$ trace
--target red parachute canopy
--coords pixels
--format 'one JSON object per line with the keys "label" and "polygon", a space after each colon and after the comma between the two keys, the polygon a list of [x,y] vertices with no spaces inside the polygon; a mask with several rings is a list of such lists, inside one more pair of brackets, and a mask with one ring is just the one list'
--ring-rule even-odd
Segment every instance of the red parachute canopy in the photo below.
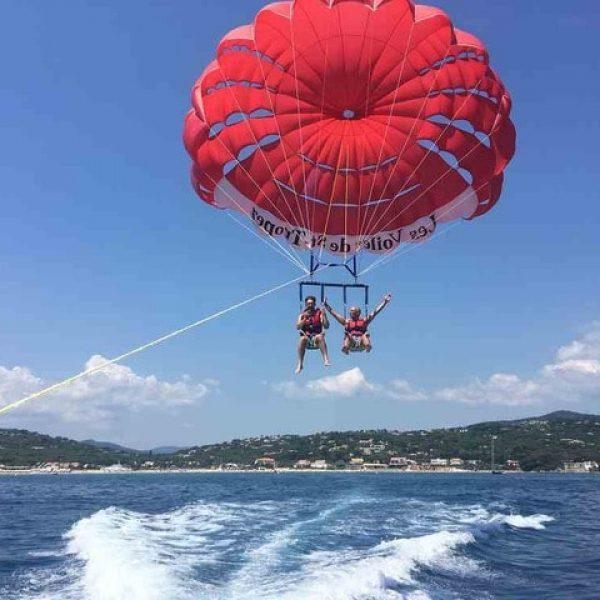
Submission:
{"label": "red parachute canopy", "polygon": [[489,65],[487,50],[477,38],[455,28],[444,11],[403,0],[295,0],[267,5],[257,15],[253,24],[230,31],[219,44],[216,60],[207,67],[192,89],[193,108],[186,116],[184,142],[193,162],[192,181],[197,194],[209,204],[244,212],[262,232],[301,248],[320,248],[333,253],[390,251],[403,242],[427,240],[439,223],[462,218],[470,219],[489,211],[500,195],[504,170],[515,151],[515,131],[509,117],[511,102],[507,90]]}

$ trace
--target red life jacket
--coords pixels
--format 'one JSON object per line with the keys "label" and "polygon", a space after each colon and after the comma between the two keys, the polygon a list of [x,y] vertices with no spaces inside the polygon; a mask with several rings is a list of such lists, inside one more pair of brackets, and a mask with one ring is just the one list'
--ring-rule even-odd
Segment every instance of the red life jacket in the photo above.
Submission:
{"label": "red life jacket", "polygon": [[322,324],[321,317],[321,313],[320,309],[316,309],[311,315],[306,315],[307,318],[304,321],[302,327],[302,331],[310,335],[314,335],[321,334],[323,329]]}
{"label": "red life jacket", "polygon": [[347,319],[345,330],[347,334],[352,335],[364,335],[367,331],[368,325],[366,319],[356,319],[358,320]]}

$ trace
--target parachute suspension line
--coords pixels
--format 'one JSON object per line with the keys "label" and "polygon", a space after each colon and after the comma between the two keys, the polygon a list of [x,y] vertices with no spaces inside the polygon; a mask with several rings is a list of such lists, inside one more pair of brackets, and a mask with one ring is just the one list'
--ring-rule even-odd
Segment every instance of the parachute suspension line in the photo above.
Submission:
{"label": "parachute suspension line", "polygon": [[[437,179],[422,192],[406,207],[398,214],[401,214],[420,199],[432,189],[454,169],[448,167]],[[438,214],[437,221],[447,213],[452,210],[463,204],[470,197],[466,196],[459,203],[444,211],[443,210]],[[461,157],[461,161],[469,156],[479,148],[482,143],[480,140],[474,144],[472,148]],[[484,183],[473,191],[477,193],[488,183]],[[491,130],[490,135],[495,131]]]}
{"label": "parachute suspension line", "polygon": [[[404,206],[400,212],[392,217],[382,225],[382,221],[390,210],[391,204],[388,205],[384,211],[373,225],[375,229],[387,230],[390,226],[394,219],[401,215],[409,209],[430,190],[444,177],[453,169],[448,168],[436,181],[405,206]],[[425,152],[425,154],[416,166],[407,177],[398,193],[402,193],[407,188],[409,183],[415,174],[431,153],[431,148]],[[394,165],[386,182],[381,198],[382,198],[395,172],[404,152],[404,147],[398,159]],[[469,100],[469,96],[467,96],[456,109],[453,114],[452,120],[454,120]],[[411,134],[417,121],[420,117],[429,99],[429,94],[424,101],[417,117],[414,122],[409,135]],[[434,141],[437,144],[448,130],[451,124],[446,124]],[[473,87],[478,89],[483,79],[483,75]],[[468,156],[471,150],[459,159],[462,160]],[[430,88],[429,93],[431,92],[437,79],[434,79],[434,82]],[[481,144],[481,140],[474,145],[478,148]]]}
{"label": "parachute suspension line", "polygon": [[[408,54],[408,50],[411,46],[412,42],[415,25],[415,20],[413,20],[409,33],[407,37],[406,48],[403,58],[402,63],[394,91],[394,99],[391,104],[389,113],[386,124],[374,173],[368,196],[367,203],[371,202],[377,178],[377,171],[379,170],[385,149],[387,136],[392,119],[394,106],[405,70]],[[359,247],[361,246],[364,228],[362,223],[359,229]],[[395,26],[390,35],[390,40],[395,30]],[[366,220],[366,210],[362,220]]]}
{"label": "parachute suspension line", "polygon": [[[323,117],[324,115],[326,92],[326,77],[328,66],[330,41],[331,37],[329,34],[331,30],[328,30],[324,52],[322,87],[320,113]],[[320,160],[321,153],[323,148],[323,128],[321,124],[318,129],[318,137],[317,139],[318,151],[315,157],[316,160]],[[320,231],[316,231],[316,203],[312,203],[311,211],[312,215],[310,226],[311,226],[311,231],[318,235]],[[315,186],[315,191],[319,189],[320,177],[322,176],[318,174]],[[326,226],[323,231],[323,234],[326,230]]]}
{"label": "parachute suspension line", "polygon": [[[277,245],[290,262],[305,272],[307,272],[306,267],[298,257],[294,255],[274,237],[269,238]],[[207,176],[215,186],[219,188],[228,198],[231,202],[235,204],[240,211],[247,216],[251,217],[248,211],[244,209],[228,191],[221,187],[219,182],[216,182],[209,174]],[[253,233],[259,237],[263,241],[267,243],[265,239],[253,230],[248,228]],[[241,225],[243,225],[229,214],[231,213],[226,213],[228,216]],[[275,247],[271,246],[275,251]]]}
{"label": "parachute suspension line", "polygon": [[[359,242],[356,246],[355,253],[353,258],[354,264],[354,277],[356,282],[360,275],[359,268],[359,262],[361,250],[360,238],[362,222],[366,217],[367,209],[365,208],[363,213],[363,207],[360,201],[363,195],[363,179],[359,177],[358,203],[356,220],[353,225],[353,238],[358,237]],[[373,59],[373,37],[369,35],[369,47],[367,53],[369,62],[368,67],[367,87],[366,91],[364,109],[364,114],[368,115],[370,106],[372,86],[372,80],[374,64]],[[366,164],[367,160],[367,151],[365,146],[368,138],[365,135],[365,144],[360,146],[362,153],[361,157],[357,156],[358,164]],[[372,13],[368,13],[367,22],[365,29],[365,40],[368,34],[369,21]]]}
{"label": "parachute suspension line", "polygon": [[[349,170],[350,162],[350,148],[354,146],[354,143],[349,144],[345,143],[345,164],[343,181],[344,189],[344,226],[343,247],[344,265],[348,260],[348,254],[346,248],[348,229],[348,208],[350,172]],[[339,37],[342,53],[342,68],[345,81],[348,81],[347,72],[348,74],[347,62],[348,52],[347,54],[343,35]],[[346,120],[344,124],[344,135],[342,139],[346,141],[346,131],[353,128],[350,121]],[[342,30],[341,13],[339,10],[337,13],[340,31]],[[360,58],[364,45],[364,36],[363,38],[361,51]],[[343,147],[340,145],[340,155],[343,151]],[[334,194],[335,192],[335,182],[334,184]]]}
{"label": "parachute suspension line", "polygon": [[[300,105],[300,96],[298,76],[295,39],[293,23],[294,17],[294,3],[291,6],[291,16],[289,21],[290,25],[290,37],[292,49],[294,76],[294,86],[297,109],[297,121],[300,143],[300,150],[299,154],[304,156],[304,138],[302,124]],[[301,209],[299,212],[304,224],[304,228],[311,232],[312,230],[308,210],[308,202],[303,202],[304,214]],[[303,193],[307,195],[307,182],[305,161],[299,156],[298,158],[301,164],[303,185]],[[299,203],[298,198],[296,194],[297,205]]]}
{"label": "parachute suspension line", "polygon": [[[277,210],[279,216],[283,221],[287,220],[281,211],[277,206],[267,195],[255,179],[250,174],[249,170],[244,167],[241,162],[238,161],[239,166],[250,180],[254,183],[258,190],[266,199],[271,207]],[[257,147],[262,155],[263,159],[272,178],[275,179],[274,173],[267,158],[265,151],[259,143],[253,130],[249,120],[246,120],[249,132],[252,136]],[[267,92],[271,106],[271,112],[275,113],[274,108],[260,59],[257,56],[257,60],[261,67],[265,91]],[[232,87],[228,89],[240,112],[244,112],[235,93]],[[285,205],[288,210],[293,213],[291,208],[284,193],[279,186],[276,186]],[[217,135],[217,138],[233,159],[237,159],[235,155],[225,143]],[[281,132],[277,119],[274,119],[281,142],[281,146],[284,152],[285,158],[285,149]],[[298,262],[302,263],[302,259],[293,246],[289,247],[294,254]],[[220,73],[225,81],[227,78],[221,67],[220,63],[218,63]],[[290,181],[291,179],[291,172],[288,165],[288,172],[290,172]],[[288,162],[286,157],[284,162]]]}
{"label": "parachute suspension line", "polygon": [[[348,234],[349,214],[348,210],[349,188],[350,181],[348,168],[350,161],[350,149],[346,143],[345,147],[340,142],[340,148],[334,173],[333,183],[326,216],[324,231],[327,231],[330,219],[332,205],[336,189],[337,181],[345,149],[346,159],[344,203],[344,236],[347,240]],[[350,273],[356,281],[358,275],[357,258],[357,251],[352,252],[352,257],[348,259],[348,253],[344,247],[344,256],[343,265]],[[369,64],[368,90],[365,105],[365,114],[367,113],[370,97],[370,83],[373,65],[371,57],[372,53],[368,52]],[[368,13],[360,54],[363,56],[368,29],[372,13]],[[328,35],[325,48],[323,72],[326,76],[329,43],[332,36]],[[311,259],[317,266],[322,264],[324,248],[322,243],[316,260],[311,254]],[[321,105],[321,114],[324,113],[326,82],[323,77]],[[321,127],[318,140],[319,156],[323,148],[323,136]],[[313,217],[311,225],[314,231],[315,219],[315,207],[313,204],[312,213]],[[348,71],[344,61],[344,72]],[[371,50],[373,42],[370,38]],[[343,36],[340,41],[343,43]],[[344,127],[348,127],[347,122]]]}
{"label": "parachute suspension line", "polygon": [[347,289],[345,288],[343,288],[343,312],[344,318],[347,318],[347,313],[348,315],[347,308],[347,303],[348,305],[347,296]]}
{"label": "parachute suspension line", "polygon": [[[331,213],[331,207],[333,203],[335,192],[336,187],[340,169],[342,158],[343,153],[341,147],[339,153],[335,170],[329,202],[324,230],[327,231],[329,220]],[[318,261],[321,262],[324,249],[324,244],[321,244]],[[345,124],[344,127],[348,127]]]}
{"label": "parachute suspension line", "polygon": [[171,339],[245,306],[300,281],[305,276],[303,275],[262,292],[201,319],[131,350],[92,368],[83,371],[11,403],[0,408],[0,415],[7,413],[31,401],[56,391],[74,382],[92,374],[100,371],[111,365],[118,363],[130,357],[161,344]]}
{"label": "parachute suspension line", "polygon": [[[370,44],[368,49],[369,65],[367,81],[367,87],[365,101],[364,112],[365,116],[369,114],[369,108],[371,97],[371,84],[373,72],[373,38],[369,37]],[[362,204],[360,201],[362,197],[363,189],[363,180],[360,176],[358,179],[359,183],[357,217],[354,226],[355,229],[353,237],[360,236],[361,220],[365,218],[366,210],[362,214]],[[360,146],[362,150],[362,156],[359,164],[366,164],[367,151],[365,147],[367,138],[365,135],[365,144]],[[367,37],[369,21],[371,14],[369,12],[367,20],[367,25],[365,29],[365,37]],[[359,244],[356,248],[356,256],[360,254],[361,248]]]}
{"label": "parachute suspension line", "polygon": [[[383,266],[401,256],[408,253],[416,250],[422,247],[422,244],[416,243],[399,246],[394,252],[385,254],[367,267],[358,274],[362,276],[378,268]],[[462,224],[462,221],[456,221],[443,230],[438,233],[436,233],[429,238],[428,243],[448,233],[452,229]]]}
{"label": "parachute suspension line", "polygon": [[[220,189],[236,206],[242,213],[249,217],[250,217],[250,213],[240,205],[231,194],[226,191],[214,178],[207,174],[208,177],[214,185]],[[249,171],[239,162],[239,167],[262,195],[276,208],[277,208],[270,200],[266,194],[261,188],[257,181],[253,178]],[[293,251],[294,260],[303,265],[301,258],[292,246],[289,247],[290,257]],[[233,159],[235,156],[223,141],[219,140],[220,143]],[[284,216],[278,208],[279,217],[284,219]],[[274,241],[283,249],[282,244],[273,238]]]}
{"label": "parachute suspension line", "polygon": [[[280,140],[280,146],[283,153],[284,161],[286,166],[289,179],[289,184],[293,189],[296,208],[299,216],[302,227],[306,229],[306,225],[304,221],[298,198],[298,191],[296,187],[286,149],[283,134],[278,119],[274,118]],[[263,81],[265,91],[269,101],[271,112],[276,115],[275,104],[270,90],[270,86],[267,83],[267,79],[261,58],[257,55],[256,59],[260,70]],[[284,192],[276,182],[275,183],[279,190],[286,207],[292,216],[294,212]],[[277,179],[276,178],[266,157],[265,151],[261,147],[261,152],[273,179]],[[281,220],[287,221],[286,218]],[[289,75],[286,71],[285,75]]]}
{"label": "parachute suspension line", "polygon": [[[296,207],[300,213],[297,192],[289,163],[281,129],[278,121],[275,117],[274,120],[281,143],[281,147],[284,157],[284,163],[286,164],[288,173],[290,186],[294,189],[294,195],[296,202]],[[269,85],[267,83],[267,79],[261,59],[258,55],[256,58],[258,66],[259,66],[264,87],[270,106],[271,112],[276,115],[275,107]],[[267,158],[265,150],[258,144],[257,144],[272,178],[276,179],[275,175]],[[288,201],[284,191],[276,183],[276,187],[279,189],[280,195],[288,211],[292,214],[294,213]],[[251,128],[250,122],[248,120],[248,126],[256,142],[256,137]],[[298,253],[292,248],[298,259],[302,262]],[[240,110],[242,110],[236,95],[236,102]],[[279,211],[281,219],[286,221],[281,212]],[[272,201],[270,203],[275,206]]]}
{"label": "parachute suspension line", "polygon": [[[436,71],[434,75],[428,92],[416,116],[406,137],[394,166],[382,190],[378,200],[381,201],[392,178],[397,166],[401,160],[411,139],[411,136],[429,100],[429,95],[436,83],[440,71]],[[381,161],[382,154],[388,131],[391,124],[393,112],[397,97],[402,75],[402,73],[398,80],[392,101],[390,103],[390,112],[382,144],[379,161]],[[377,230],[378,225],[373,226],[373,220],[376,214],[375,209],[367,220],[365,215],[365,223],[363,223],[363,233],[360,238],[361,243],[369,230]],[[372,195],[374,188],[375,179],[374,177],[369,200],[372,200]],[[383,211],[386,215],[392,203],[391,201]],[[409,51],[410,43],[410,39],[404,59],[406,61]],[[444,61],[450,52],[450,48],[448,48],[443,58]],[[377,217],[376,221],[381,223],[381,217]]]}
{"label": "parachute suspension line", "polygon": [[346,250],[346,247],[348,235],[348,211],[349,189],[349,184],[350,178],[348,174],[349,162],[350,164],[349,156],[350,152],[348,146],[346,148],[346,164],[345,173],[346,175],[344,179],[345,181],[344,220],[344,262],[346,263],[348,259],[348,254]]}
{"label": "parachute suspension line", "polygon": [[[227,212],[226,215],[241,227],[260,240],[271,249],[287,259],[293,265],[301,270],[306,274],[309,274],[309,270],[303,264],[299,262],[290,254],[285,252],[283,248],[275,238],[265,236],[260,234],[253,228],[235,218],[231,213]],[[279,247],[271,245],[271,241],[276,242]]]}
{"label": "parachute suspension line", "polygon": [[[415,242],[404,251],[399,251],[405,249],[405,245],[400,246],[390,253],[386,254],[377,260],[368,267],[359,273],[360,276],[392,260],[398,256],[405,254],[414,249],[420,248],[424,242]],[[442,175],[427,188],[415,201],[415,202],[431,189],[449,173],[453,169],[449,168],[441,174]],[[464,203],[469,197],[465,197],[457,204],[440,212],[437,221],[446,214]],[[439,234],[435,234],[428,240],[429,242],[452,229],[464,221],[457,221],[446,228]],[[472,150],[463,157],[464,158],[477,148],[477,144]],[[474,191],[479,192],[481,188],[486,185],[485,183]]]}
{"label": "parachute suspension line", "polygon": [[[358,274],[361,276],[393,260],[399,256],[406,254],[421,247],[423,243],[414,243],[400,246],[390,253],[385,254]],[[465,222],[461,220],[453,223],[440,232],[433,235],[429,240],[430,242],[439,237],[446,234],[448,231]],[[455,208],[454,206],[452,209],[446,209],[446,211],[442,211],[439,215],[443,217],[446,213]],[[481,188],[487,184],[485,183],[474,191],[477,193]],[[456,206],[459,206],[467,200],[465,198]],[[442,179],[447,173],[446,171],[438,180]],[[436,185],[437,181],[432,184],[432,185]]]}
{"label": "parachute suspension line", "polygon": [[[328,227],[331,214],[331,210],[334,199],[336,187],[340,169],[343,153],[345,138],[343,135],[340,144],[340,148],[336,163],[331,191],[327,211],[325,223],[323,231],[327,232]],[[321,243],[317,264],[321,263],[325,245]],[[321,135],[320,142],[319,156],[320,156],[323,146],[322,147],[323,140]],[[344,135],[349,124],[345,123],[344,122]],[[324,107],[325,92],[323,95],[323,102],[322,111]],[[347,210],[347,197],[345,203],[345,210]],[[325,78],[324,76],[323,85],[325,91]],[[346,260],[343,261],[347,269]],[[331,36],[328,35],[328,43]],[[324,72],[326,75],[327,71],[325,68]],[[343,40],[343,36],[341,36],[340,40]],[[346,71],[344,62],[344,71]]]}
{"label": "parachute suspension line", "polygon": [[[396,160],[384,185],[378,200],[382,200],[388,187],[405,152],[411,139],[411,137],[429,101],[429,95],[436,85],[440,73],[443,69],[439,69],[433,76],[428,92],[425,96],[417,114],[413,120],[411,126]],[[388,213],[392,202],[384,210],[382,215],[376,219],[376,224],[372,223],[375,212],[373,212],[366,226],[368,230],[374,229],[375,231],[379,227],[383,217]],[[401,189],[398,194],[405,190],[410,180],[416,172],[421,163],[412,171],[412,172],[403,184]],[[390,104],[390,110],[393,111],[396,99],[396,95]],[[449,56],[450,48],[448,48],[442,60],[444,60]],[[405,206],[399,214],[401,214],[407,209]]]}

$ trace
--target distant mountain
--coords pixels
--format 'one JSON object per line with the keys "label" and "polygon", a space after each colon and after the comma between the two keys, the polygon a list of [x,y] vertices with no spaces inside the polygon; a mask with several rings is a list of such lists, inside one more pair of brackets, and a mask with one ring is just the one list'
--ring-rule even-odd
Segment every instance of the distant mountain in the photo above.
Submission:
{"label": "distant mountain", "polygon": [[103,441],[99,441],[91,439],[81,441],[81,443],[109,450],[131,454],[145,454],[149,453],[161,455],[172,454],[184,449],[186,447],[178,446],[164,446],[153,448],[147,451],[137,450],[114,443]]}
{"label": "distant mountain", "polygon": [[119,444],[103,441],[99,441],[91,439],[81,440],[82,444],[90,445],[95,447],[119,452],[132,453],[140,453],[140,451],[119,445]]}
{"label": "distant mountain", "polygon": [[557,422],[580,421],[596,421],[600,420],[600,415],[587,414],[566,410],[559,410],[540,416],[523,418],[515,420],[499,421],[487,422],[479,423],[478,425],[493,423],[513,424],[516,425],[532,421],[548,421]]}
{"label": "distant mountain", "polygon": [[539,420],[556,421],[583,421],[587,420],[592,421],[596,421],[600,420],[600,416],[598,415],[580,413],[572,411],[564,410],[560,410],[549,413],[538,418]]}
{"label": "distant mountain", "polygon": [[150,450],[151,453],[161,455],[173,454],[180,451],[185,449],[185,447],[179,446],[161,446],[163,447],[158,447]]}

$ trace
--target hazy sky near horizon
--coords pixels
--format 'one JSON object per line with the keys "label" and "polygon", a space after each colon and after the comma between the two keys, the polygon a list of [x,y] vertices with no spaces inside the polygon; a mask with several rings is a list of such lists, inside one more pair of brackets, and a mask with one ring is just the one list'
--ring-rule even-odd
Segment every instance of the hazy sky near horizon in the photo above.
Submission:
{"label": "hazy sky near horizon", "polygon": [[[464,224],[373,273],[369,278],[375,297],[392,290],[395,301],[373,327],[375,350],[371,356],[344,357],[338,350],[342,332],[334,327],[328,336],[335,364],[327,371],[313,353],[302,376],[293,376],[298,304],[295,285],[52,396],[0,417],[0,427],[24,427],[81,439],[91,437],[144,447],[166,444],[184,445],[258,434],[375,427],[402,428],[430,427],[537,414],[558,408],[598,412],[600,393],[600,179],[598,163],[600,63],[597,38],[600,4],[595,0],[540,2],[512,0],[435,0],[459,26],[486,41],[493,64],[512,93],[519,145],[499,204],[484,218]],[[0,26],[0,51],[5,58],[0,86],[0,190],[2,201],[0,257],[0,405],[145,342],[296,276],[298,272],[222,214],[198,201],[188,183],[189,160],[181,144],[182,119],[188,108],[190,87],[213,56],[217,42],[228,30],[250,21],[263,2],[257,0],[99,1],[6,1]]]}

